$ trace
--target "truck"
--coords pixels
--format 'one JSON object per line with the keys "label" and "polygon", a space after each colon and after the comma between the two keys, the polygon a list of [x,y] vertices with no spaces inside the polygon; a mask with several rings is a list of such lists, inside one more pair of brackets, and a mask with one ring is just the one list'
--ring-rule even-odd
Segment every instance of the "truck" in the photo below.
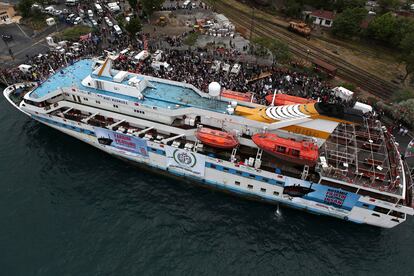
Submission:
{"label": "truck", "polygon": [[305,23],[301,22],[297,22],[291,21],[289,24],[288,29],[291,31],[301,35],[307,38],[308,39],[310,39],[311,28]]}

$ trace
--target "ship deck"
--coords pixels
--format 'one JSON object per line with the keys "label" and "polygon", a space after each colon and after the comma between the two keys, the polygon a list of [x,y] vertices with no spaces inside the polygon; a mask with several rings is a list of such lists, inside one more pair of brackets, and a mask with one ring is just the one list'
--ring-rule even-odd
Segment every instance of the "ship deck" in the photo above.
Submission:
{"label": "ship deck", "polygon": [[404,184],[402,181],[403,177],[399,153],[395,145],[394,139],[386,130],[379,121],[370,121],[365,119],[364,124],[360,125],[354,125],[340,124],[320,148],[321,170],[321,176],[345,182],[356,189],[360,188],[368,190],[372,190],[393,195],[402,195]]}
{"label": "ship deck", "polygon": [[[58,71],[47,80],[37,87],[29,96],[35,99],[39,99],[60,88],[73,86],[85,91],[137,103],[144,106],[173,109],[193,107],[224,113],[225,113],[228,103],[220,100],[213,100],[209,98],[203,97],[191,88],[153,80],[149,81],[155,88],[148,87],[143,91],[144,99],[140,100],[136,97],[119,94],[103,90],[93,89],[82,85],[81,81],[86,77],[92,73],[93,60],[89,59],[84,59]],[[121,83],[127,84],[130,77],[135,76],[142,80],[143,76],[131,74]],[[108,81],[113,81],[109,78],[94,76],[92,77]]]}

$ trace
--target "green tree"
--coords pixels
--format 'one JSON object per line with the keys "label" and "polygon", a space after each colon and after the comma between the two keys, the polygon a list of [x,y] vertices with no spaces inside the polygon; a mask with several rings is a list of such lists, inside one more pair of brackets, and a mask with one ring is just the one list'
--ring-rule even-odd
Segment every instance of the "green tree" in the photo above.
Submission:
{"label": "green tree", "polygon": [[31,12],[31,6],[33,5],[34,1],[32,0],[21,0],[17,6],[17,8],[20,12],[23,18],[29,17]]}
{"label": "green tree", "polygon": [[291,53],[289,48],[288,45],[277,39],[273,38],[268,38],[261,37],[253,39],[253,43],[254,43],[269,50],[272,54],[273,58],[273,63],[277,62],[282,64],[287,63],[292,59]]}
{"label": "green tree", "polygon": [[333,6],[335,7],[333,8],[339,12],[341,12],[347,9],[356,8],[360,7],[358,8],[364,7],[365,3],[365,0],[336,0]]}
{"label": "green tree", "polygon": [[130,5],[133,10],[137,10],[138,6],[138,0],[128,0],[128,1]]}
{"label": "green tree", "polygon": [[398,0],[380,0],[376,1],[378,2],[380,8],[383,13],[387,12],[391,10],[393,10],[398,7],[400,1]]}
{"label": "green tree", "polygon": [[142,27],[142,25],[140,19],[137,17],[135,17],[130,20],[130,21],[125,27],[125,28],[133,38],[136,34],[136,33],[141,31]]}
{"label": "green tree", "polygon": [[414,99],[414,92],[410,90],[401,90],[394,93],[392,98],[393,102],[397,103],[408,100],[409,99]]}
{"label": "green tree", "polygon": [[368,26],[367,33],[369,37],[374,39],[380,41],[389,46],[398,46],[399,42],[394,40],[396,37],[398,25],[399,24],[398,20],[395,16],[390,13],[386,13],[373,19]]}
{"label": "green tree", "polygon": [[144,12],[147,16],[151,16],[154,11],[160,10],[164,2],[164,0],[141,0],[142,7]]}
{"label": "green tree", "polygon": [[400,58],[405,64],[406,75],[404,76],[403,80],[405,81],[408,76],[413,73],[414,73],[414,32],[411,32],[406,35],[402,40],[400,44],[401,54]]}
{"label": "green tree", "polygon": [[347,9],[337,16],[333,24],[332,33],[337,36],[342,37],[351,37],[355,36],[359,34],[361,30],[360,26],[362,21],[367,15],[367,10],[364,8],[354,8],[350,9]]}
{"label": "green tree", "polygon": [[287,16],[292,17],[299,17],[301,14],[303,6],[302,4],[295,0],[287,0],[285,4],[284,12]]}

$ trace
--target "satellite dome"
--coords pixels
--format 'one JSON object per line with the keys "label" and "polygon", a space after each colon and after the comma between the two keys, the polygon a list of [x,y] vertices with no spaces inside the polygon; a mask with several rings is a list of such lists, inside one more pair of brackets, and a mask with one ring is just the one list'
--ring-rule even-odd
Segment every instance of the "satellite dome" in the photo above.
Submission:
{"label": "satellite dome", "polygon": [[215,82],[211,82],[208,87],[209,95],[213,97],[217,97],[219,96],[221,91],[221,87],[219,83]]}

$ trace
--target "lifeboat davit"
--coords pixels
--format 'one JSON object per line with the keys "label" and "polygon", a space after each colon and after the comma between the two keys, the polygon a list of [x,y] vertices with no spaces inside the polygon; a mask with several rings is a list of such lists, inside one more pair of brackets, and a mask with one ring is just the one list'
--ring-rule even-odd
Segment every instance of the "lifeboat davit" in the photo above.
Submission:
{"label": "lifeboat davit", "polygon": [[268,104],[272,104],[273,96],[274,98],[274,102],[273,104],[277,106],[287,105],[302,104],[315,103],[316,101],[312,99],[308,99],[300,97],[288,95],[286,94],[276,94],[274,97],[274,94],[270,94],[265,97],[266,100]]}
{"label": "lifeboat davit", "polygon": [[249,92],[245,93],[229,90],[223,90],[220,95],[227,98],[234,99],[240,101],[251,102],[256,102],[256,100],[252,99],[253,94]]}
{"label": "lifeboat davit", "polygon": [[294,139],[290,139],[282,138],[275,134],[269,133],[260,133],[252,136],[252,139],[255,144],[266,152],[278,158],[292,163],[304,165],[313,166],[317,163],[318,157],[319,156],[318,147],[315,143],[307,141],[297,141]]}
{"label": "lifeboat davit", "polygon": [[239,143],[238,141],[234,135],[224,131],[215,130],[208,128],[203,127],[196,131],[195,135],[203,144],[216,148],[227,149],[231,149],[237,146]]}

